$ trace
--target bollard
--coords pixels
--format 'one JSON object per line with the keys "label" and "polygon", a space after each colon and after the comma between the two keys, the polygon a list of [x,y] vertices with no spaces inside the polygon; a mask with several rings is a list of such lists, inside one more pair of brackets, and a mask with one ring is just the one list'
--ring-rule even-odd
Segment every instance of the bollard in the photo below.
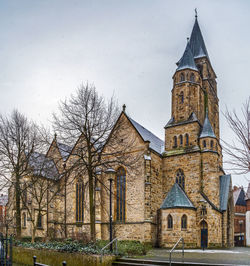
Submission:
{"label": "bollard", "polygon": [[66,266],[66,261],[63,261],[62,264],[62,266]]}
{"label": "bollard", "polygon": [[33,265],[36,266],[36,256],[33,256]]}

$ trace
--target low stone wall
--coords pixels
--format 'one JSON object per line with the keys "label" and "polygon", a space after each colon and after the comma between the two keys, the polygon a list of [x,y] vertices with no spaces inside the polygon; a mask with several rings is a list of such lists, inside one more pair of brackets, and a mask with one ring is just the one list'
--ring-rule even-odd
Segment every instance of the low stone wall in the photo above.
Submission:
{"label": "low stone wall", "polygon": [[106,266],[111,266],[113,261],[115,260],[115,256],[103,256],[103,263],[101,264],[100,260],[100,256],[92,255],[85,255],[78,253],[65,253],[47,250],[40,250],[30,249],[18,247],[13,247],[13,262],[20,264],[28,265],[33,266],[33,256],[37,256],[37,262],[43,263],[49,265],[62,265],[62,262],[65,261],[67,262],[67,266],[96,266],[103,265]]}

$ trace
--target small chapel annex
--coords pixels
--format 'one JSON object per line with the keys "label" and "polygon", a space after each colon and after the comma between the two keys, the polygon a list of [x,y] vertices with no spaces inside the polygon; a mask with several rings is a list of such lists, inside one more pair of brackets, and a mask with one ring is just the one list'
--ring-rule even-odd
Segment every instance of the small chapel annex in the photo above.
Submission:
{"label": "small chapel annex", "polygon": [[[186,247],[232,247],[234,234],[233,227],[233,201],[231,176],[224,173],[222,162],[222,149],[220,143],[219,116],[219,100],[217,94],[217,87],[216,76],[209,57],[196,16],[191,35],[173,76],[171,116],[165,127],[165,141],[161,140],[127,115],[124,107],[119,118],[125,120],[129,129],[129,134],[135,136],[134,147],[143,153],[138,161],[135,170],[128,169],[123,165],[117,165],[113,167],[116,172],[113,188],[114,193],[113,202],[113,236],[121,240],[125,239],[138,240],[163,247],[171,247],[183,236]],[[49,205],[46,215],[43,220],[39,220],[40,225],[39,236],[46,236],[47,232],[53,229],[57,237],[64,237],[62,228],[66,228],[68,237],[89,232],[88,196],[83,191],[86,180],[73,179],[67,197],[57,199],[55,203]],[[104,188],[109,186],[108,173],[101,172],[102,183],[97,184],[96,191],[96,236],[100,239],[109,239],[109,197],[108,190]],[[71,159],[72,148],[58,142],[55,137],[47,154],[48,158],[61,158],[61,164],[57,169],[58,173]],[[25,227],[22,231],[23,236],[29,236],[31,232],[29,221],[25,221]]]}

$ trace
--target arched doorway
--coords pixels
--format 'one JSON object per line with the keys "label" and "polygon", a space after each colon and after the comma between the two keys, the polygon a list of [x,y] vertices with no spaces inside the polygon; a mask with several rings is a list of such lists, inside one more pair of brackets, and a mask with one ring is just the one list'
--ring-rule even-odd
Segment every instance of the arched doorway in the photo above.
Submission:
{"label": "arched doorway", "polygon": [[208,228],[207,224],[205,220],[204,220],[200,223],[201,231],[201,248],[207,248],[208,244]]}

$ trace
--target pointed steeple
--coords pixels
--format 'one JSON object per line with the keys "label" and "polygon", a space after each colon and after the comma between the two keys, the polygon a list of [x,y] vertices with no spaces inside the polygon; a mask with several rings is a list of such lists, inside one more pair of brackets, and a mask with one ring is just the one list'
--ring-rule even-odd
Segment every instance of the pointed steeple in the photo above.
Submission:
{"label": "pointed steeple", "polygon": [[200,135],[200,138],[209,137],[216,138],[216,136],[215,135],[212,127],[208,117],[208,113],[206,110],[206,114],[203,126],[202,131]]}
{"label": "pointed steeple", "polygon": [[194,58],[206,57],[209,59],[208,53],[202,35],[198,22],[197,15],[195,17],[195,21],[191,35],[190,40],[190,47],[193,54]]}
{"label": "pointed steeple", "polygon": [[178,65],[177,70],[177,71],[179,70],[186,69],[190,69],[198,71],[198,70],[194,61],[194,58],[188,41],[183,55],[182,57],[177,64]]}

